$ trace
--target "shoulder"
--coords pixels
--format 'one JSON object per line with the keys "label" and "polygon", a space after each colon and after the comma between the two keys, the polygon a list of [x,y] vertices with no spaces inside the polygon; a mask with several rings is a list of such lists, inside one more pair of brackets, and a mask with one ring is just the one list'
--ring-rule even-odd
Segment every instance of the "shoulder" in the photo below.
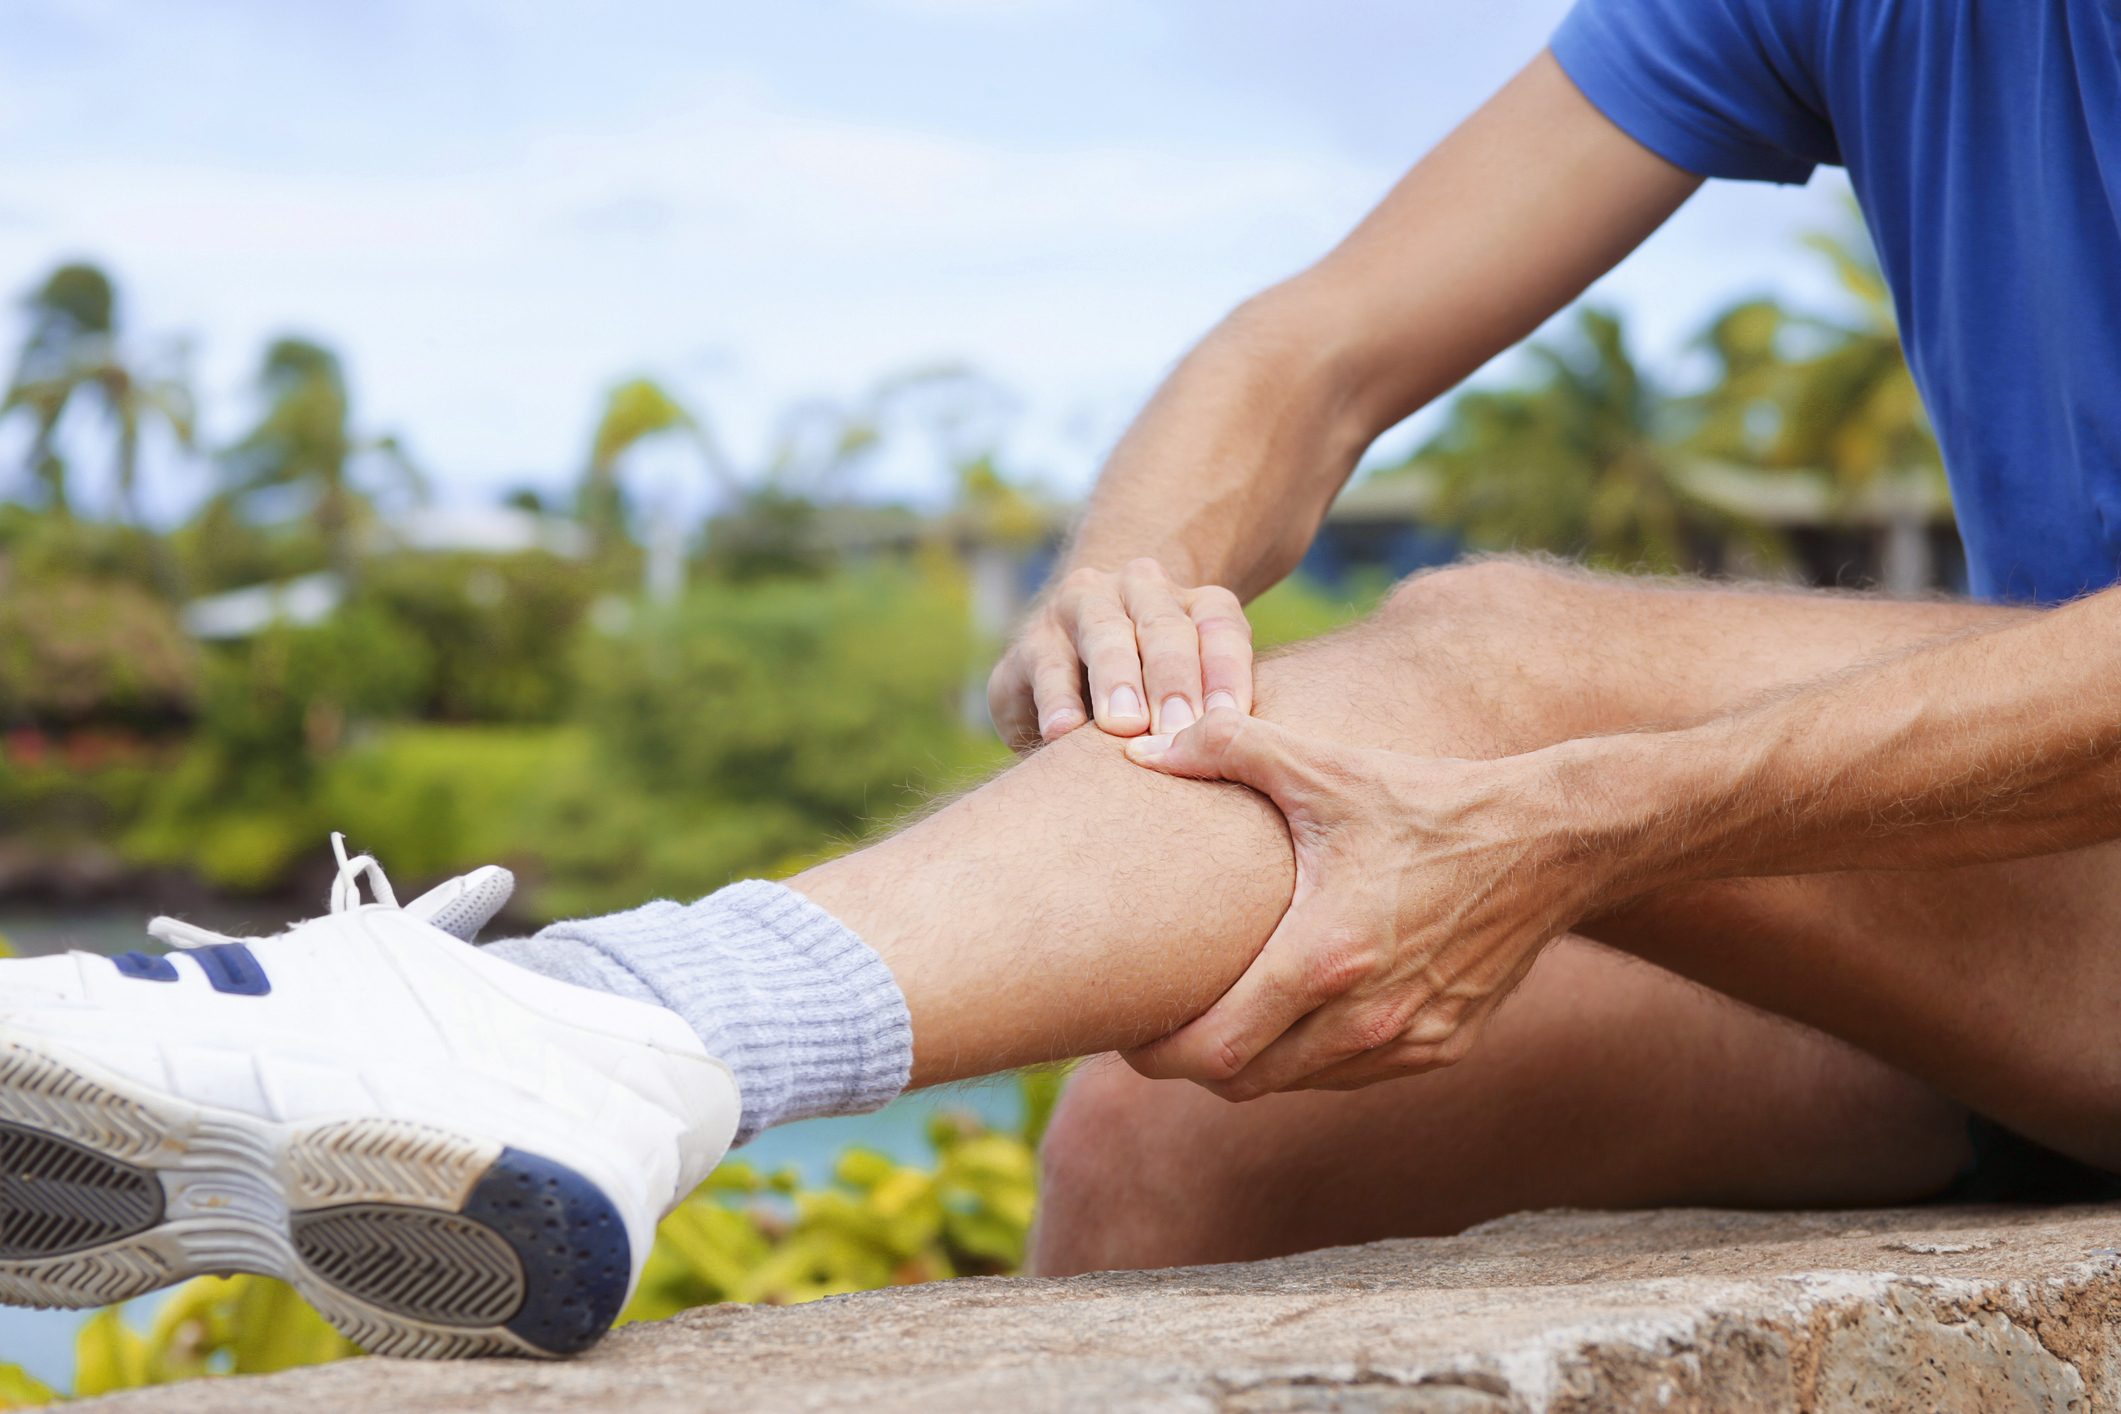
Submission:
{"label": "shoulder", "polygon": [[1578,0],[1550,44],[1556,58],[1590,100],[1632,136],[1677,165],[1703,175],[1802,182],[1815,165],[1839,161],[1827,104],[1825,75],[1849,11],[1881,0]]}

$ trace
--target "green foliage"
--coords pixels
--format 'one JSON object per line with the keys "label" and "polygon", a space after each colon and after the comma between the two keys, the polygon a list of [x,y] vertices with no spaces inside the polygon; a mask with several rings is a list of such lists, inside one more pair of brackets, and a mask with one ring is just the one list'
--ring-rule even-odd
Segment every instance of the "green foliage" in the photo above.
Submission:
{"label": "green foliage", "polygon": [[1035,1148],[1027,1134],[996,1134],[961,1116],[938,1116],[930,1129],[939,1162],[932,1168],[899,1165],[880,1153],[853,1148],[840,1155],[831,1184],[806,1192],[790,1172],[764,1177],[742,1163],[728,1163],[666,1220],[624,1320],[656,1320],[692,1306],[721,1301],[785,1304],[858,1290],[965,1275],[1005,1273],[1021,1265],[1036,1200]]}
{"label": "green foliage", "polygon": [[217,1374],[265,1374],[359,1354],[357,1347],[336,1332],[287,1285],[264,1277],[203,1277],[181,1285],[158,1312],[145,1334],[126,1322],[124,1304],[103,1308],[88,1320],[77,1337],[74,1395],[87,1397]]}
{"label": "green foliage", "polygon": [[578,516],[597,539],[600,549],[608,552],[623,537],[628,509],[620,474],[627,455],[642,443],[674,435],[682,436],[692,445],[710,479],[724,492],[735,493],[741,489],[708,424],[655,380],[637,376],[609,389],[593,435],[589,459],[578,493]]}
{"label": "green foliage", "polygon": [[377,560],[367,566],[349,611],[374,613],[405,640],[420,644],[421,683],[405,711],[427,719],[499,722],[556,721],[568,705],[573,681],[568,649],[592,600],[596,584],[584,566],[540,552],[501,556],[458,554],[402,555]]}
{"label": "green foliage", "polygon": [[253,585],[283,582],[328,568],[330,561],[329,548],[309,522],[265,526],[245,515],[239,500],[219,495],[207,502],[193,519],[170,535],[169,542],[182,581],[190,593],[205,595]]}
{"label": "green foliage", "polygon": [[829,572],[833,556],[821,540],[821,508],[809,498],[770,485],[745,493],[735,510],[715,517],[709,522],[703,559],[711,578],[726,584],[747,584],[770,579],[815,578]]}
{"label": "green foliage", "polygon": [[220,499],[236,506],[252,505],[273,495],[292,493],[306,498],[310,520],[327,549],[332,564],[350,578],[355,568],[356,533],[373,519],[371,467],[383,472],[385,485],[422,493],[425,482],[394,435],[361,435],[352,427],[349,390],[339,358],[323,345],[301,338],[281,338],[268,347],[256,380],[263,411],[248,432],[222,454],[224,485]]}
{"label": "green foliage", "polygon": [[[694,1306],[723,1301],[793,1303],[839,1293],[955,1276],[1012,1272],[1023,1260],[1036,1201],[1036,1149],[1061,1088],[1064,1071],[1052,1067],[1023,1073],[1024,1121],[1014,1132],[992,1131],[968,1115],[940,1115],[930,1124],[933,1166],[902,1165],[877,1152],[853,1148],[841,1154],[830,1183],[807,1189],[791,1169],[765,1176],[740,1161],[726,1162],[663,1222],[623,1322],[659,1319]],[[75,1394],[89,1396],[213,1374],[264,1373],[358,1354],[287,1286],[264,1277],[198,1278],[180,1287],[143,1334],[127,1322],[122,1304],[97,1312],[78,1336]],[[46,1403],[56,1395],[12,1366],[0,1365],[0,1410]]]}
{"label": "green foliage", "polygon": [[1717,378],[1694,402],[1701,422],[1689,445],[1708,456],[1763,468],[1820,473],[1846,498],[1885,476],[1912,473],[1942,480],[1942,458],[1915,383],[1902,354],[1889,290],[1867,241],[1814,234],[1805,243],[1832,266],[1841,284],[1855,298],[1857,318],[1844,323],[1792,315],[1771,301],[1748,301],[1719,316],[1701,340],[1719,361]]}
{"label": "green foliage", "polygon": [[[326,768],[316,786],[321,811],[359,847],[386,849],[393,873],[408,880],[436,878],[497,861],[511,863],[534,890],[544,875],[542,832],[559,827],[564,803],[593,783],[600,771],[592,737],[578,726],[542,727],[397,724],[353,744]],[[617,885],[627,887],[633,880],[622,873]]]}
{"label": "green foliage", "polygon": [[0,595],[0,723],[73,724],[87,722],[154,723],[188,715],[199,689],[197,655],[169,607],[150,592],[124,581],[65,578],[22,583]]}
{"label": "green foliage", "polygon": [[166,600],[170,596],[158,562],[168,547],[147,529],[118,522],[88,520],[44,514],[22,504],[0,503],[0,556],[5,556],[5,594],[27,593],[45,585],[69,581],[117,581],[155,592]]}
{"label": "green foliage", "polygon": [[1358,620],[1372,609],[1389,587],[1389,579],[1381,575],[1367,580],[1358,578],[1344,593],[1332,594],[1299,577],[1286,580],[1267,591],[1247,607],[1247,616],[1253,627],[1255,651],[1262,651],[1319,636]]}
{"label": "green foliage", "polygon": [[26,1409],[50,1403],[59,1397],[56,1391],[31,1376],[18,1365],[0,1362],[0,1411]]}
{"label": "green foliage", "polygon": [[30,327],[4,398],[0,398],[0,418],[26,417],[32,429],[24,467],[47,507],[63,519],[71,515],[67,465],[54,439],[63,417],[83,396],[99,406],[115,439],[113,460],[122,513],[138,521],[136,498],[139,448],[143,431],[151,422],[164,425],[179,448],[190,450],[195,432],[195,411],[181,356],[141,359],[120,344],[115,290],[107,274],[91,264],[68,264],[58,268],[26,302]]}
{"label": "green foliage", "polygon": [[128,852],[143,863],[189,866],[212,884],[242,890],[256,890],[283,878],[293,857],[329,832],[312,789],[322,764],[340,744],[349,718],[402,711],[415,701],[428,669],[429,648],[418,635],[369,605],[353,605],[317,628],[274,627],[242,646],[216,650],[207,655],[203,707],[193,743],[126,841]]}
{"label": "green foliage", "polygon": [[1476,547],[1541,549],[1619,568],[1718,570],[1731,563],[1772,567],[1788,554],[1778,531],[1713,507],[1693,491],[1689,472],[1705,463],[1823,481],[1842,507],[1883,476],[1942,480],[1942,460],[1898,340],[1889,293],[1868,243],[1857,233],[1808,239],[1855,298],[1856,318],[1842,321],[1795,315],[1771,300],[1746,300],[1722,312],[1696,340],[1714,373],[1704,389],[1684,396],[1653,386],[1636,365],[1618,319],[1595,310],[1581,309],[1561,339],[1528,345],[1535,375],[1518,386],[1468,389],[1450,402],[1444,427],[1411,462],[1437,480],[1436,516]]}
{"label": "green foliage", "polygon": [[1563,339],[1528,346],[1539,373],[1523,387],[1467,390],[1452,401],[1444,428],[1416,453],[1415,461],[1439,479],[1435,517],[1477,547],[1547,550],[1611,567],[1668,570],[1720,560],[1723,547],[1739,538],[1757,554],[1772,554],[1773,538],[1763,531],[1740,526],[1685,493],[1667,427],[1669,401],[1642,375],[1627,346],[1624,327],[1616,315],[1582,308]]}
{"label": "green foliage", "polygon": [[958,709],[974,651],[962,587],[953,576],[879,572],[821,581],[777,579],[742,588],[708,585],[668,612],[647,612],[633,629],[587,643],[582,671],[583,719],[609,749],[628,790],[741,805],[771,832],[777,816],[812,833],[848,830],[896,814],[998,754],[963,726]]}

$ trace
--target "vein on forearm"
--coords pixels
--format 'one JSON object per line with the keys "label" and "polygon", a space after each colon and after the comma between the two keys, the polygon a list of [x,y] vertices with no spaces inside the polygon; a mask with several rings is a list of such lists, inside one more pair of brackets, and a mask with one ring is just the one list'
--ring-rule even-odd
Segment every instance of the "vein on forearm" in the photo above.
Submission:
{"label": "vein on forearm", "polygon": [[2121,711],[2111,687],[2121,675],[2121,598],[2110,592],[2007,626],[1955,635],[1766,696],[1727,715],[1676,731],[1647,733],[1621,748],[1656,782],[1639,828],[1647,844],[1696,874],[1767,874],[1873,868],[1930,868],[2055,852],[2121,836]]}

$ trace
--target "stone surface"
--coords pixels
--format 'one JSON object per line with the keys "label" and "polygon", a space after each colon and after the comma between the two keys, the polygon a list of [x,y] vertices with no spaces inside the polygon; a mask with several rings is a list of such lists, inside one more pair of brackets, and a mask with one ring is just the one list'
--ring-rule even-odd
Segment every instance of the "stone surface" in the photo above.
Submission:
{"label": "stone surface", "polygon": [[500,1361],[441,1365],[362,1360],[277,1376],[201,1382],[77,1407],[175,1414],[275,1410],[708,1410],[992,1410],[1451,1411],[1658,1409],[2085,1411],[2121,1406],[2121,1206],[2054,1209],[1925,1209],[1828,1214],[1660,1213],[1519,1215],[1451,1239],[1390,1242],[1263,1263],[1058,1280],[982,1279],[867,1293],[788,1308],[713,1307],[616,1333],[587,1357],[565,1364]]}

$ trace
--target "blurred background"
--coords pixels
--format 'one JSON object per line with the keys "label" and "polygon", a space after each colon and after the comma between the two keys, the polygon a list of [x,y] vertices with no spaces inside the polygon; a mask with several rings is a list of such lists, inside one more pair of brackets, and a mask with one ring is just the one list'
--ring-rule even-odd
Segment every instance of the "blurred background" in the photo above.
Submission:
{"label": "blurred background", "polygon": [[[999,765],[983,679],[1011,624],[1042,581],[1104,454],[1169,363],[1234,303],[1322,254],[1405,167],[1539,48],[1567,0],[1494,0],[1475,8],[1348,0],[1327,12],[1263,0],[818,0],[783,6],[378,1],[359,6],[16,0],[0,16],[0,491],[0,932],[17,952],[134,948],[148,912],[260,932],[319,908],[334,827],[384,860],[401,892],[497,860],[523,881],[507,928],[794,871]],[[1923,591],[1963,578],[1940,468],[1846,184],[1824,173],[1804,189],[1712,186],[1573,309],[1375,447],[1296,578],[1256,606],[1261,641],[1287,642],[1358,615],[1395,577],[1476,549],[1543,549],[1603,565]],[[769,1135],[672,1221],[641,1314],[710,1299],[777,1299],[1014,1264],[1033,1197],[1029,1154],[1053,1081],[1038,1076]],[[0,1407],[39,1393],[317,1359],[343,1350],[270,1284],[205,1282],[129,1316],[0,1316]]]}

